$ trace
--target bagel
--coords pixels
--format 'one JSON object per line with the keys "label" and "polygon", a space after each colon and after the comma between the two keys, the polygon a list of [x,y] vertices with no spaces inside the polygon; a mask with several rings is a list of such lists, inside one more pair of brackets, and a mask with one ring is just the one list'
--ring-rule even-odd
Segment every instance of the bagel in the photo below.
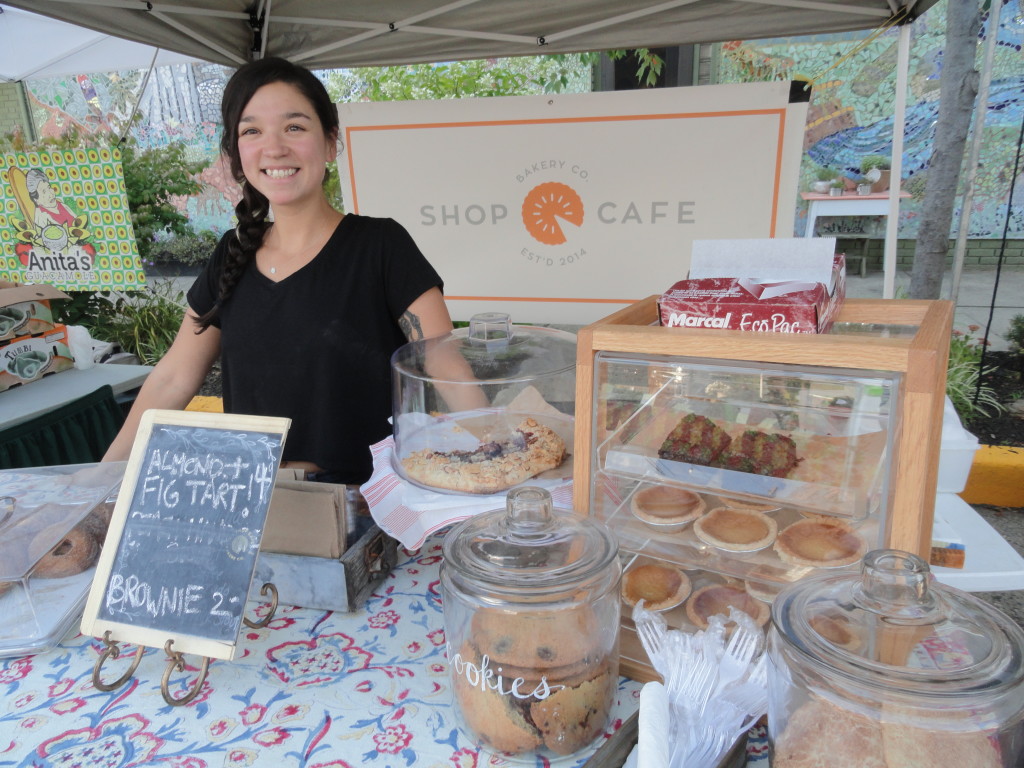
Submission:
{"label": "bagel", "polygon": [[[48,552],[41,557],[34,567],[32,575],[39,578],[62,578],[80,573],[91,567],[96,562],[100,546],[96,538],[85,527],[80,525],[67,532],[61,540]],[[40,537],[47,536],[52,529],[46,529],[37,535],[37,541]]]}

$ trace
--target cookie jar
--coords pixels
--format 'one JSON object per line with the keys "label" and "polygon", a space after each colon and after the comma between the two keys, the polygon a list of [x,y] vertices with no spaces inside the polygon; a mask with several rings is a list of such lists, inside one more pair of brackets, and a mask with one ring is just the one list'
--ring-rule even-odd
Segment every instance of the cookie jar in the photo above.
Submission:
{"label": "cookie jar", "polygon": [[1004,614],[968,594],[932,581],[927,563],[913,554],[891,549],[868,552],[860,573],[809,577],[782,591],[773,603],[769,651],[769,730],[773,768],[888,766],[1006,768],[1024,765],[1024,631]]}
{"label": "cookie jar", "polygon": [[454,710],[464,734],[483,750],[531,760],[540,754],[551,759],[579,752],[601,736],[607,726],[617,687],[620,564],[616,539],[604,525],[566,510],[556,510],[546,489],[526,485],[509,492],[505,507],[460,522],[444,537],[441,581],[446,643]]}
{"label": "cookie jar", "polygon": [[394,469],[404,480],[428,490],[459,494],[498,493],[525,482],[549,488],[565,482],[571,475],[571,459],[575,390],[576,336],[553,328],[513,325],[509,315],[501,313],[474,314],[468,326],[441,337],[414,341],[400,347],[392,356]]}

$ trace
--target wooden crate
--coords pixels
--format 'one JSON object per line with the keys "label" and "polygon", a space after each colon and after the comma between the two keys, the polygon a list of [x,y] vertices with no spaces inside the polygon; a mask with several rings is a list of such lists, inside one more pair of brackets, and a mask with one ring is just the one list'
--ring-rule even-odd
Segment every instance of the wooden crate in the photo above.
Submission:
{"label": "wooden crate", "polygon": [[[594,363],[597,352],[675,356],[731,362],[735,361],[901,373],[896,419],[891,488],[886,513],[885,546],[912,552],[928,560],[937,482],[947,363],[954,305],[947,301],[886,300],[847,300],[836,322],[907,326],[917,330],[904,335],[883,336],[852,334],[766,334],[724,330],[669,328],[658,326],[657,296],[651,296],[578,331],[574,477],[574,507],[581,511],[591,511],[592,459],[600,435],[595,435]],[[636,679],[653,679],[649,666],[637,667],[624,658],[623,671]]]}

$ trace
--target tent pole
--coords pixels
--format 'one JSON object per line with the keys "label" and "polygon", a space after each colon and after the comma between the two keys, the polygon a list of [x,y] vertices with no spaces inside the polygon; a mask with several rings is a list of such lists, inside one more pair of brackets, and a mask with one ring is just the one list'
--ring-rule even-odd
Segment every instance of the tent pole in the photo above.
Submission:
{"label": "tent pole", "polygon": [[22,110],[25,118],[25,126],[26,138],[30,144],[34,144],[39,138],[35,126],[30,103],[24,81],[19,80],[17,83],[17,91],[20,98]]}
{"label": "tent pole", "polygon": [[907,97],[911,24],[902,24],[899,28],[898,54],[891,164],[891,186],[884,244],[883,265],[884,274],[883,297],[887,299],[895,298],[895,276],[897,264],[898,231],[902,168],[902,163]]}
{"label": "tent pole", "polygon": [[986,119],[989,89],[1002,7],[1001,1],[990,6],[985,54],[980,79],[976,110],[974,116],[974,127],[968,154],[961,211],[954,254],[953,271],[949,297],[956,305],[960,285],[966,248],[966,242],[969,231],[974,192],[974,182],[976,177]]}

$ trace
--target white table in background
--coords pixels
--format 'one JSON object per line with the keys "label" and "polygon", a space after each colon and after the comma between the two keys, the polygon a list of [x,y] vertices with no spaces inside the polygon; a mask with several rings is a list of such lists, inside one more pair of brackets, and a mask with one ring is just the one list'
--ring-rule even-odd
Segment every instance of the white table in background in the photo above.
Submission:
{"label": "white table in background", "polygon": [[45,377],[37,381],[0,392],[0,430],[34,419],[90,393],[107,384],[111,386],[115,396],[135,389],[141,385],[152,370],[153,366],[118,364],[98,364],[84,370],[75,368]]}
{"label": "white table in background", "polygon": [[[890,191],[868,195],[846,194],[839,196],[803,192],[800,197],[809,203],[805,233],[805,237],[814,237],[816,218],[824,216],[887,216],[889,212]],[[902,199],[911,197],[910,193],[902,192],[898,196]]]}

